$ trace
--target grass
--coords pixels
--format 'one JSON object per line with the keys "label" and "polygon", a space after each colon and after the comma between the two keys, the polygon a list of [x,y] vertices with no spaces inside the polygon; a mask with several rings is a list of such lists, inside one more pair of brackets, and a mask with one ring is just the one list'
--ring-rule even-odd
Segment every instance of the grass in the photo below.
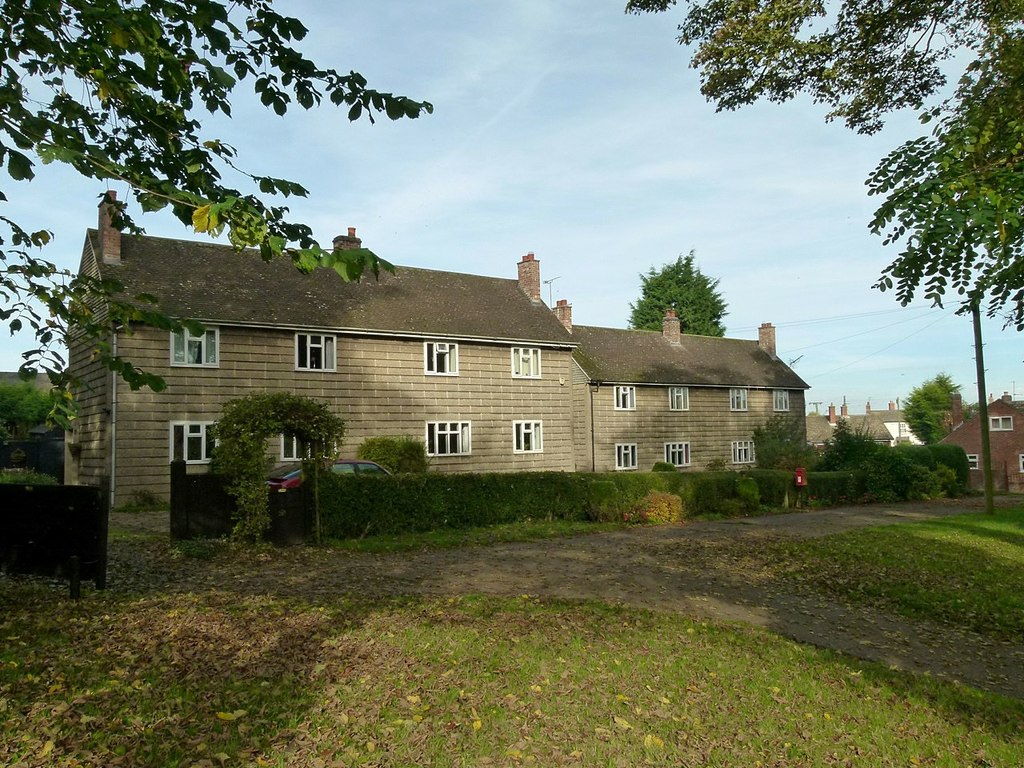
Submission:
{"label": "grass", "polygon": [[544,520],[531,521],[464,529],[444,529],[420,533],[412,533],[384,536],[372,536],[355,539],[334,539],[327,542],[331,547],[357,552],[380,553],[410,551],[425,549],[446,549],[573,536],[616,530],[628,527],[626,523],[602,523],[583,521]]}
{"label": "grass", "polygon": [[913,618],[931,620],[1018,642],[1024,637],[1024,507],[998,510],[995,515],[970,514],[905,525],[870,528],[778,547],[772,556],[780,571],[843,598],[882,606]]}
{"label": "grass", "polygon": [[31,585],[15,584],[0,596],[0,765],[263,766],[537,765],[610,766],[623,765],[808,766],[833,765],[1017,766],[1024,752],[1024,703],[925,678],[917,678],[792,643],[762,631],[724,627],[638,610],[532,599],[468,598],[355,602],[341,598],[315,604],[215,592],[136,599],[97,594],[77,605]]}

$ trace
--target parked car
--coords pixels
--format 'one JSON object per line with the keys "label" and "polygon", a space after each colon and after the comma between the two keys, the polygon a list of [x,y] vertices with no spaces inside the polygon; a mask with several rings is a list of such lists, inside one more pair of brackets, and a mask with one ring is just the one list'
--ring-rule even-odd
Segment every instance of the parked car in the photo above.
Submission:
{"label": "parked car", "polygon": [[[372,461],[353,459],[343,459],[335,462],[330,468],[331,473],[346,475],[356,474],[375,475],[388,475],[392,473],[384,467]],[[302,465],[292,464],[276,468],[271,474],[267,481],[268,487],[272,490],[286,490],[298,487],[303,481]]]}

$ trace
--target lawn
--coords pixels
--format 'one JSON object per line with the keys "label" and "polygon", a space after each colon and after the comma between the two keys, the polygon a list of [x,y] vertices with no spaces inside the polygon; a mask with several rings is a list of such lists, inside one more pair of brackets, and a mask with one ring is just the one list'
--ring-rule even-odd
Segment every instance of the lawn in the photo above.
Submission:
{"label": "lawn", "polygon": [[697,623],[681,617],[601,605],[493,598],[428,599],[307,604],[218,593],[134,599],[94,595],[77,605],[38,587],[8,584],[0,595],[0,764],[7,766],[200,766],[619,765],[814,766],[831,765],[1017,766],[1024,755],[1024,704],[931,679],[917,678],[789,642],[762,631]]}
{"label": "lawn", "polygon": [[[1024,763],[1024,702],[803,646],[758,629],[693,621],[686,617],[598,603],[476,596],[364,600],[340,596],[304,601],[231,592],[229,578],[218,588],[194,594],[131,595],[89,592],[80,604],[37,582],[0,578],[0,766],[288,766],[690,766],[1017,766]],[[768,550],[777,566],[812,584],[844,579],[843,594],[900,604],[909,593],[917,614],[970,624],[981,614],[994,634],[1012,633],[1019,605],[1024,509],[989,517],[974,516],[852,533]],[[869,584],[889,584],[891,594],[875,594]],[[231,563],[233,552],[223,551],[211,562]]]}
{"label": "lawn", "polygon": [[912,524],[863,529],[839,535],[780,546],[771,555],[777,569],[842,598],[879,605],[914,618],[935,621],[1018,642],[1024,637],[1024,507],[998,510],[994,515],[971,514]]}

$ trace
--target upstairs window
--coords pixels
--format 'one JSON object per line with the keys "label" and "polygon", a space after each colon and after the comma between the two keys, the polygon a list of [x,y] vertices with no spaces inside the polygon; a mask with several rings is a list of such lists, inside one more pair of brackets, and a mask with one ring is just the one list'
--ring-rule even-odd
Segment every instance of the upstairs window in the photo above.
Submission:
{"label": "upstairs window", "polygon": [[426,427],[426,439],[427,453],[432,456],[465,455],[471,453],[471,422],[427,422]]}
{"label": "upstairs window", "polygon": [[219,332],[216,328],[206,329],[201,335],[194,335],[186,329],[171,333],[171,364],[175,366],[189,366],[212,367],[218,366]]}
{"label": "upstairs window", "polygon": [[331,371],[335,370],[335,337],[330,335],[298,333],[296,337],[296,369],[301,370],[318,370]]}
{"label": "upstairs window", "polygon": [[170,454],[172,460],[183,460],[188,464],[202,464],[210,462],[215,444],[211,428],[216,422],[171,422],[170,437],[171,441]]}
{"label": "upstairs window", "polygon": [[426,342],[424,347],[425,353],[425,373],[433,375],[458,375],[458,344],[445,342]]}
{"label": "upstairs window", "polygon": [[1013,416],[997,416],[995,417],[990,417],[990,431],[1013,431]]}
{"label": "upstairs window", "polygon": [[748,390],[745,388],[730,388],[730,411],[748,411]]}
{"label": "upstairs window", "polygon": [[614,386],[614,406],[615,410],[635,410],[636,406],[635,399],[635,386]]}
{"label": "upstairs window", "polygon": [[543,453],[542,421],[513,421],[514,439],[513,453]]}
{"label": "upstairs window", "polygon": [[514,347],[512,350],[512,376],[518,378],[541,378],[541,350],[538,348],[526,348]]}
{"label": "upstairs window", "polygon": [[668,391],[669,397],[669,408],[673,411],[684,411],[689,409],[688,394],[688,387],[670,387]]}
{"label": "upstairs window", "polygon": [[777,412],[788,412],[790,409],[790,394],[788,390],[777,390],[779,389],[773,391],[773,409]]}

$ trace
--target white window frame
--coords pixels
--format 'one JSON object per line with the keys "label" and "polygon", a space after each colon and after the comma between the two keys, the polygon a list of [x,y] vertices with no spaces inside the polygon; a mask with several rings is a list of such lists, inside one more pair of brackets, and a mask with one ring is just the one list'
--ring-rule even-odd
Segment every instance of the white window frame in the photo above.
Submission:
{"label": "white window frame", "polygon": [[1013,431],[1013,416],[992,416],[990,419],[990,431]]}
{"label": "white window frame", "polygon": [[541,348],[523,347],[512,347],[511,352],[511,370],[513,378],[541,379],[542,375],[541,360]]}
{"label": "white window frame", "polygon": [[619,471],[634,470],[638,469],[638,452],[636,443],[617,443],[615,446],[615,470]]}
{"label": "white window frame", "polygon": [[636,387],[631,385],[616,385],[613,390],[614,402],[614,410],[631,411],[636,410]]}
{"label": "white window frame", "polygon": [[435,376],[459,376],[458,344],[453,342],[427,341],[424,345],[424,374]]}
{"label": "white window frame", "polygon": [[513,454],[543,453],[543,424],[541,420],[514,420],[513,425]]}
{"label": "white window frame", "polygon": [[[425,423],[425,442],[428,456],[444,457],[449,456],[462,456],[471,454],[471,435],[472,423],[468,421],[436,421]],[[451,446],[450,438],[454,438],[456,450],[448,450]],[[443,442],[445,450],[439,451],[442,445],[438,438],[448,438]]]}
{"label": "white window frame", "polygon": [[[210,428],[217,422],[209,421],[171,421],[169,427],[169,455],[172,462],[177,458],[183,458],[186,464],[208,464],[211,459],[212,451],[216,444],[210,433]],[[176,455],[176,445],[175,432],[180,429],[182,437],[181,441],[182,451],[180,457]],[[198,439],[198,457],[190,458],[190,449],[192,445],[191,439]]]}
{"label": "white window frame", "polygon": [[1019,454],[1019,471],[1023,473],[1024,473],[1024,454]]}
{"label": "white window frame", "polygon": [[[213,368],[219,366],[219,328],[206,328],[200,336],[193,335],[187,328],[177,332],[171,331],[170,336],[170,365],[176,367],[206,367]],[[192,344],[198,345],[200,362],[189,362],[189,349]],[[212,359],[210,354],[212,347]],[[180,359],[178,354],[180,349]]]}
{"label": "white window frame", "polygon": [[300,452],[300,447],[303,447],[301,441],[294,435],[280,434],[280,456],[282,462],[291,461],[300,461],[308,456],[308,451],[304,450]]}
{"label": "white window frame", "polygon": [[[335,335],[306,332],[300,332],[295,334],[295,369],[303,371],[336,371],[336,339]],[[323,365],[316,367],[310,365],[313,356],[312,352],[317,349],[321,351],[320,355]],[[304,349],[306,366],[301,364],[301,357]]]}
{"label": "white window frame", "polygon": [[730,388],[729,394],[730,410],[734,412],[746,412],[748,409],[748,388]]}
{"label": "white window frame", "polygon": [[775,389],[773,392],[773,410],[776,412],[786,412],[790,411],[790,394],[789,390],[781,389]]}
{"label": "white window frame", "polygon": [[[681,441],[679,442],[668,442],[664,443],[664,461],[678,467],[686,467],[691,466],[691,444],[687,441]],[[682,461],[676,461],[677,458]]]}
{"label": "white window frame", "polygon": [[732,451],[732,464],[752,464],[756,461],[754,440],[744,440],[742,441],[732,441],[731,445]]}
{"label": "white window frame", "polygon": [[689,406],[688,387],[669,387],[668,391],[669,407],[669,411],[689,411]]}
{"label": "white window frame", "polygon": [[978,454],[967,454],[967,458],[969,465],[969,470],[980,470],[980,462]]}

